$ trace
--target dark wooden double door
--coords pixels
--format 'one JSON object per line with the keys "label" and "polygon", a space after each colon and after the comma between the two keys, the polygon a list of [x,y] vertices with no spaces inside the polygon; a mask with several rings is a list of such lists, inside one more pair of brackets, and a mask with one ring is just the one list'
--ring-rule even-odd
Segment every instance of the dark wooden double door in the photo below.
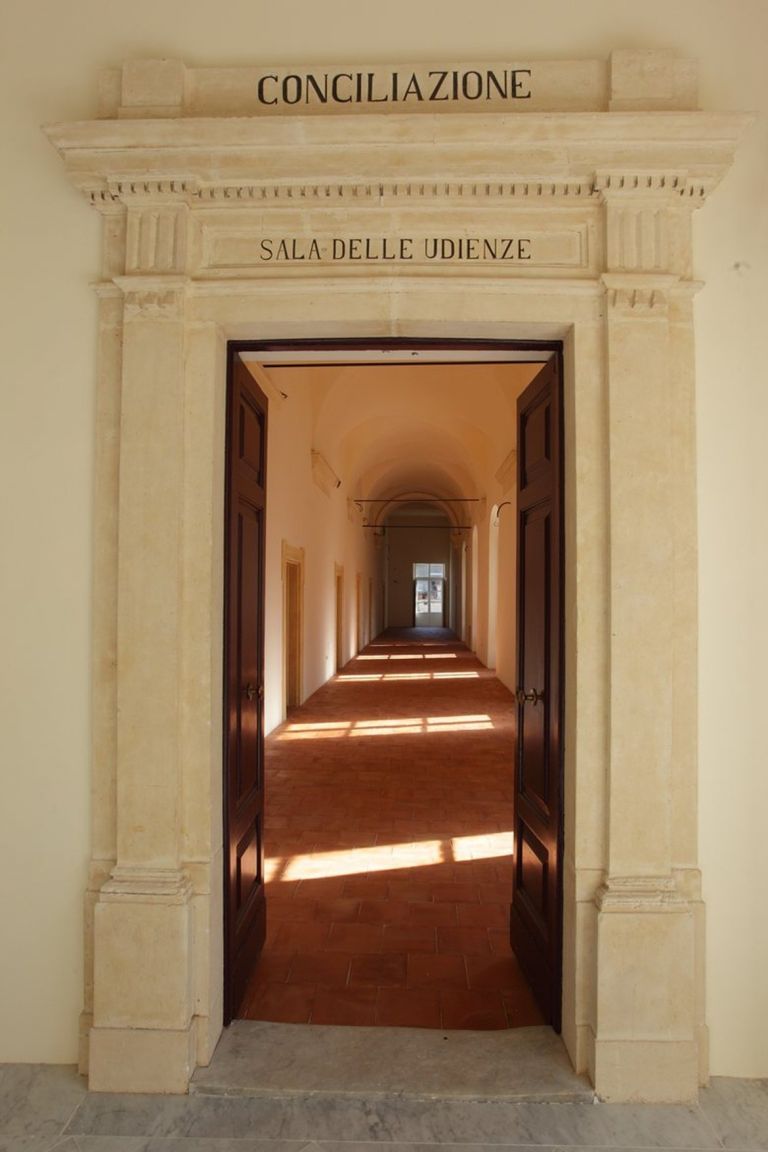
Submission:
{"label": "dark wooden double door", "polygon": [[517,585],[517,741],[514,774],[514,873],[510,925],[510,941],[547,1020],[559,1031],[561,1021],[562,915],[562,832],[563,806],[562,741],[564,693],[563,664],[563,554],[562,391],[558,357],[548,362],[518,400]]}
{"label": "dark wooden double door", "polygon": [[[510,941],[549,1022],[560,1028],[562,928],[563,525],[562,520],[562,392],[559,354],[552,357],[518,400],[517,599],[517,746],[514,767],[514,874],[510,918]],[[264,886],[264,591],[267,401],[236,353],[232,355],[229,376],[226,503],[225,612],[225,1023],[238,1015],[247,983],[264,942],[266,922]]]}
{"label": "dark wooden double door", "polygon": [[237,355],[231,356],[228,395],[225,538],[224,833],[225,873],[224,914],[225,985],[224,1014],[226,1024],[238,1014],[249,978],[255,966],[266,935],[266,913],[264,877],[264,698],[265,526],[267,433],[267,400]]}

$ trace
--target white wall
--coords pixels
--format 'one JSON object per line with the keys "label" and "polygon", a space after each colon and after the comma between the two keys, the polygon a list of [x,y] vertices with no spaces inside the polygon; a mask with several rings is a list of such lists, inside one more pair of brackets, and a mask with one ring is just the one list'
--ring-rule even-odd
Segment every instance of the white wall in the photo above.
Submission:
{"label": "white wall", "polygon": [[288,399],[270,402],[268,428],[268,476],[265,639],[266,684],[265,689],[265,723],[268,733],[285,718],[284,684],[281,672],[283,660],[283,624],[282,543],[305,550],[305,569],[303,615],[303,700],[314,692],[336,671],[335,568],[337,563],[344,567],[345,626],[343,660],[348,660],[357,649],[356,576],[361,575],[364,636],[367,640],[368,602],[368,578],[376,575],[372,536],[363,530],[357,518],[351,522],[347,510],[348,483],[328,494],[313,481],[311,463],[313,428],[312,380],[310,371],[302,382],[292,381]]}
{"label": "white wall", "polygon": [[419,531],[407,528],[389,527],[387,531],[387,598],[388,612],[387,625],[393,627],[412,627],[414,618],[414,603],[413,564],[419,562],[444,563],[447,574],[450,561],[450,530],[446,527],[425,527]]}
{"label": "white wall", "polygon": [[517,682],[516,665],[516,555],[517,531],[515,505],[516,493],[514,489],[504,494],[504,499],[513,501],[501,509],[499,516],[498,539],[497,633],[496,648],[496,675],[511,691],[515,690]]}
{"label": "white wall", "polygon": [[[88,852],[89,764],[89,623],[95,308],[87,283],[99,272],[99,222],[68,184],[58,159],[39,130],[40,123],[94,114],[97,69],[131,56],[175,54],[195,63],[495,58],[499,55],[568,57],[605,55],[612,47],[669,47],[700,59],[702,105],[709,109],[758,109],[762,116],[745,140],[734,169],[696,220],[696,274],[709,284],[697,301],[698,412],[701,557],[701,848],[708,913],[708,1008],[714,1073],[768,1075],[768,919],[763,912],[768,881],[763,826],[768,810],[768,735],[762,722],[768,557],[762,498],[768,490],[768,456],[762,442],[768,420],[764,341],[768,273],[765,45],[768,41],[768,7],[763,0],[579,0],[478,0],[469,7],[461,0],[392,0],[377,6],[357,0],[218,0],[141,0],[119,5],[112,0],[4,0],[0,42],[5,48],[2,75],[3,353],[0,464],[2,475],[2,718],[4,807],[0,827],[0,901],[4,919],[0,966],[0,1059],[73,1061],[81,996],[80,904]],[[347,570],[345,588],[354,589],[354,571]]]}

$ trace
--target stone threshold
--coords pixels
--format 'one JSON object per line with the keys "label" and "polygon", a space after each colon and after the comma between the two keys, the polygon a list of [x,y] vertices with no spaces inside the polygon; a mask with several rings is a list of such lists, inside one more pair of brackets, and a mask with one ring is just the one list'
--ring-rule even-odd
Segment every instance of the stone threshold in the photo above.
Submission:
{"label": "stone threshold", "polygon": [[590,1102],[595,1094],[587,1079],[574,1073],[561,1038],[546,1026],[494,1031],[447,1031],[427,1029],[305,1025],[236,1021],[223,1033],[209,1067],[197,1069],[190,1084],[190,1093],[200,1095],[243,1096],[312,1096],[416,1099]]}

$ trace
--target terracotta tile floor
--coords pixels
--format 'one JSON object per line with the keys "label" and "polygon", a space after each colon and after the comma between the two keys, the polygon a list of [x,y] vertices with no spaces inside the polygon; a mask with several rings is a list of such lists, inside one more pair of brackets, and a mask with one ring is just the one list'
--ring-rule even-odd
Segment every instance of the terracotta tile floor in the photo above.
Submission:
{"label": "terracotta tile floor", "polygon": [[298,709],[267,740],[266,848],[268,931],[265,949],[247,994],[242,1015],[249,1019],[316,1024],[398,1025],[450,1029],[497,1029],[543,1022],[508,942],[507,921],[511,890],[512,764],[514,712],[509,691],[446,629],[409,629],[384,633]]}

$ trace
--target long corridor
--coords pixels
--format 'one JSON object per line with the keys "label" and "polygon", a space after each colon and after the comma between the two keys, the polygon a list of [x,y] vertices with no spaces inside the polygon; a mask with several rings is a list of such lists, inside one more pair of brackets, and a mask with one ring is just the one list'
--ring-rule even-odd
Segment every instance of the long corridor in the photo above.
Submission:
{"label": "long corridor", "polygon": [[512,694],[446,629],[406,629],[386,631],[300,707],[266,741],[266,829],[267,943],[247,993],[242,1015],[247,1019],[312,1024],[387,1025],[450,1029],[498,1029],[543,1023],[508,941],[508,915],[512,878],[512,773],[515,714]]}

